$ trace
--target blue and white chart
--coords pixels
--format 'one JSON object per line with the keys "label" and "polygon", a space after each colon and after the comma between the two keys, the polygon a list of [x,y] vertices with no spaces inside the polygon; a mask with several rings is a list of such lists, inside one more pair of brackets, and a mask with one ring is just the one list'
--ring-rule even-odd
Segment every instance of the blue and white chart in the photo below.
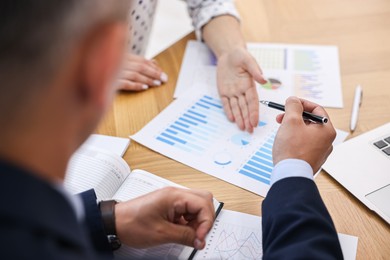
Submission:
{"label": "blue and white chart", "polygon": [[224,113],[222,105],[217,93],[210,92],[213,87],[197,86],[188,91],[186,95],[177,99],[140,131],[130,138],[157,152],[196,169],[263,196],[268,192],[273,165],[272,160],[272,145],[278,125],[275,121],[276,111],[262,106],[259,125],[252,134],[241,131],[234,123],[229,122]]}
{"label": "blue and white chart", "polygon": [[[338,50],[337,46],[284,44],[248,43],[247,46],[248,50],[258,63],[262,70],[264,75],[268,80],[267,84],[262,85],[257,84],[259,95],[262,99],[283,103],[287,97],[294,95],[314,102],[326,107],[332,107],[339,108],[343,107],[342,88],[341,84],[339,58]],[[216,87],[216,59],[210,50],[205,44],[198,41],[189,41],[187,45],[174,95],[175,98],[180,97],[186,93],[194,84],[207,84]]]}

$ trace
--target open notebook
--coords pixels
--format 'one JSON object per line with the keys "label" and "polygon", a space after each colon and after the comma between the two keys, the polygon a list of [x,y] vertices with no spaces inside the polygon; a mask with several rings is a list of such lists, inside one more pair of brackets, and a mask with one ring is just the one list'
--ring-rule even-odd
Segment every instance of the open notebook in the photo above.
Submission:
{"label": "open notebook", "polygon": [[[94,187],[98,200],[114,199],[119,201],[123,201],[132,199],[161,188],[168,186],[183,187],[170,181],[142,170],[135,170],[131,171],[127,163],[119,156],[106,150],[100,150],[95,147],[84,145],[73,155],[69,164],[65,181],[65,188],[75,194],[90,189]],[[141,258],[150,259],[160,257],[170,258],[188,259],[195,254],[196,250],[190,247],[172,244],[162,245],[143,250],[130,248],[125,245],[115,252],[117,258],[137,259]],[[214,199],[214,207],[217,213],[222,208],[223,204]]]}
{"label": "open notebook", "polygon": [[[220,213],[217,218],[212,229],[206,239],[207,245],[205,249],[197,251],[190,247],[173,244],[168,244],[146,249],[134,249],[124,245],[115,252],[115,259],[241,259],[262,259],[262,242],[261,221],[260,217],[233,211],[221,210],[223,204],[214,199],[215,210]],[[179,185],[150,173],[142,170],[132,170],[120,156],[121,152],[116,154],[106,150],[100,150],[87,144],[82,146],[73,156],[69,164],[64,186],[72,193],[77,193],[91,188],[95,189],[98,199],[105,199],[128,200],[167,186],[183,187]],[[345,259],[355,259],[357,246],[357,237],[339,234],[341,244]]]}

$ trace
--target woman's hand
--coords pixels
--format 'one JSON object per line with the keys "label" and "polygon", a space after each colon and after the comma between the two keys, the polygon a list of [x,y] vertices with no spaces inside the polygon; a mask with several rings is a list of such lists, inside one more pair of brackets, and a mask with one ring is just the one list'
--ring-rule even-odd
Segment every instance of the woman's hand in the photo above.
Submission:
{"label": "woman's hand", "polygon": [[118,84],[118,89],[123,90],[136,91],[140,91],[148,89],[150,87],[154,87],[159,86],[168,81],[167,74],[163,72],[161,68],[158,65],[156,61],[152,60],[148,60],[140,56],[128,53],[126,55],[122,70],[119,77]]}

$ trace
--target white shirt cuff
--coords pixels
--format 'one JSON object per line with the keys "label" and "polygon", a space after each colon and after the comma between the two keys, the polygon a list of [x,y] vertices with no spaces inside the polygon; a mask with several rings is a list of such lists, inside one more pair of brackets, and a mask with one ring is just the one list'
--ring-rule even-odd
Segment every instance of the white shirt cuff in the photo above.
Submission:
{"label": "white shirt cuff", "polygon": [[234,17],[239,20],[240,20],[238,12],[233,2],[234,1],[218,0],[212,3],[210,2],[205,3],[201,1],[188,1],[189,5],[190,16],[192,17],[194,28],[195,26],[195,33],[198,40],[202,40],[202,27],[208,23],[212,18],[223,15],[230,15]]}
{"label": "white shirt cuff", "polygon": [[307,178],[313,180],[313,172],[312,168],[306,161],[298,159],[287,159],[280,161],[274,168],[271,176],[271,180],[270,184],[271,186],[278,181],[289,177],[302,177]]}

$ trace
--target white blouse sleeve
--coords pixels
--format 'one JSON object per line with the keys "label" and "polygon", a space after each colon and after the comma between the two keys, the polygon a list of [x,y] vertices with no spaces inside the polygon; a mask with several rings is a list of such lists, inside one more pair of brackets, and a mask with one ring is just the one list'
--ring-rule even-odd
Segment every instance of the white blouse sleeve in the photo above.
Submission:
{"label": "white blouse sleeve", "polygon": [[193,26],[195,27],[195,31],[197,39],[200,40],[202,39],[202,27],[206,24],[212,19],[217,16],[224,15],[230,15],[236,17],[239,21],[239,16],[238,12],[235,7],[233,0],[187,0],[189,14],[192,19]]}

